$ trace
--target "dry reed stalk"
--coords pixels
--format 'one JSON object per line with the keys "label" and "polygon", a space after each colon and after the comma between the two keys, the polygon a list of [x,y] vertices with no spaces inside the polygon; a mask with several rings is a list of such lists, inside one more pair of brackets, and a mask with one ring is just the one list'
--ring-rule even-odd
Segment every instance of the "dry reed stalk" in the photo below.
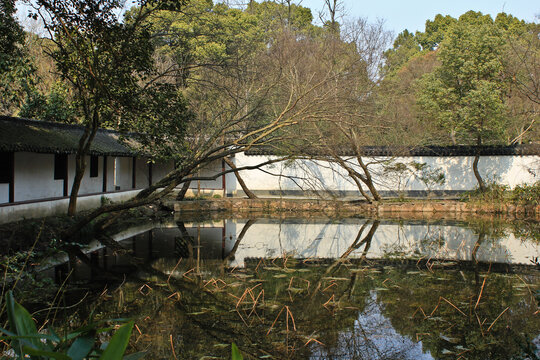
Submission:
{"label": "dry reed stalk", "polygon": [[238,308],[236,311],[246,326],[249,327],[249,326],[241,314],[238,310]]}
{"label": "dry reed stalk", "polygon": [[255,300],[254,299],[254,304],[253,304],[251,312],[248,315],[248,317],[252,317],[250,316],[252,315],[254,311],[256,315],[256,313],[255,310],[258,303],[258,301],[262,294],[264,301],[264,289],[262,289],[259,293],[259,294]]}
{"label": "dry reed stalk", "polygon": [[292,276],[289,283],[288,289],[289,291],[291,287],[293,282],[294,276]]}
{"label": "dry reed stalk", "polygon": [[430,314],[429,316],[432,317],[430,316],[434,316],[433,315],[438,308],[440,304],[441,298],[442,297],[439,297],[438,302],[436,306]]}
{"label": "dry reed stalk", "polygon": [[191,272],[192,272],[196,269],[194,268],[193,268],[189,270],[185,272],[184,272],[182,276],[190,280],[192,280],[189,276],[185,276]]}
{"label": "dry reed stalk", "polygon": [[171,271],[167,279],[167,284],[169,288],[169,289],[173,290],[172,289],[170,285],[170,279],[182,260],[182,258],[181,257],[175,266]]}
{"label": "dry reed stalk", "polygon": [[420,310],[422,313],[424,317],[424,319],[428,317],[427,316],[422,308],[422,307],[419,306],[412,315],[411,318],[414,318],[415,314]]}
{"label": "dry reed stalk", "polygon": [[236,308],[240,307],[239,306],[243,301],[247,294],[248,289],[246,289],[241,296],[236,304]]}
{"label": "dry reed stalk", "polygon": [[527,284],[517,273],[516,275],[524,284],[527,288],[530,294],[532,300],[534,301],[535,299],[534,295],[531,289],[530,288],[529,284]]}
{"label": "dry reed stalk", "polygon": [[134,324],[134,325],[136,329],[139,333],[141,336],[142,334],[142,333],[140,329],[137,325],[138,324]]}
{"label": "dry reed stalk", "polygon": [[419,267],[419,263],[425,258],[425,256],[421,256],[423,257],[419,258],[416,264],[416,266],[419,270],[423,270]]}
{"label": "dry reed stalk", "polygon": [[484,325],[480,322],[480,318],[478,317],[478,313],[477,315],[475,311],[475,315],[477,319],[481,332],[482,337],[484,337],[483,326],[481,325]]}
{"label": "dry reed stalk", "polygon": [[236,269],[238,266],[239,265],[235,265],[235,267],[232,267],[234,268],[230,270],[230,273],[233,273]]}
{"label": "dry reed stalk", "polygon": [[441,296],[442,300],[444,300],[445,301],[453,307],[464,316],[465,316],[467,315],[456,306],[448,300],[446,298],[442,297]]}
{"label": "dry reed stalk", "polygon": [[328,289],[333,286],[337,286],[336,282],[334,281],[332,281],[331,284],[321,291],[324,292]]}
{"label": "dry reed stalk", "polygon": [[283,307],[278,314],[275,319],[268,331],[266,335],[270,335],[269,334],[273,328],[279,317],[285,308],[286,307]]}
{"label": "dry reed stalk", "polygon": [[416,341],[420,341],[419,335],[420,336],[429,336],[432,334],[428,333],[416,333]]}
{"label": "dry reed stalk", "polygon": [[176,356],[174,347],[173,343],[172,334],[170,334],[170,342],[172,350],[173,355],[175,360],[177,360],[177,356]]}
{"label": "dry reed stalk", "polygon": [[479,296],[475,305],[474,309],[476,310],[478,306],[482,296],[483,291],[487,278],[487,276],[486,276],[483,281],[479,295]]}
{"label": "dry reed stalk", "polygon": [[304,346],[306,346],[312,342],[312,341],[317,343],[323,346],[324,346],[324,343],[321,342],[314,338],[310,338],[305,344]]}
{"label": "dry reed stalk", "polygon": [[166,298],[169,299],[176,295],[178,301],[179,299],[180,301],[181,296],[179,292],[175,292],[173,293]]}
{"label": "dry reed stalk", "polygon": [[288,322],[288,318],[290,315],[292,322],[294,331],[296,331],[295,321],[293,315],[288,306],[285,306],[287,313],[287,322],[286,320],[287,326],[287,333],[289,330]]}
{"label": "dry reed stalk", "polygon": [[261,264],[262,262],[263,264],[263,258],[261,258],[255,269],[255,273],[256,271],[258,274],[258,269]]}
{"label": "dry reed stalk", "polygon": [[333,295],[323,304],[323,308],[324,306],[327,310],[328,309],[327,305],[332,301],[336,302],[335,301],[335,295]]}
{"label": "dry reed stalk", "polygon": [[[143,296],[147,296],[151,291],[153,291],[152,287],[151,287],[147,284],[145,284],[141,286],[138,290]],[[147,287],[149,290],[146,294],[145,292],[144,294],[143,289],[146,289]]]}
{"label": "dry reed stalk", "polygon": [[492,323],[489,327],[488,326],[487,332],[489,332],[496,322],[509,308],[508,306],[507,308],[502,311],[499,315]]}

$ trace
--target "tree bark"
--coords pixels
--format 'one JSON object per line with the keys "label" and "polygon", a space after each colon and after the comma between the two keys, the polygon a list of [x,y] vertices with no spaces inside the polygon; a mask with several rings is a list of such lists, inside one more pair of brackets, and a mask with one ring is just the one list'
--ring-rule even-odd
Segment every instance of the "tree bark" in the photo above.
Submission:
{"label": "tree bark", "polygon": [[[477,148],[476,154],[474,158],[473,165],[473,170],[474,174],[479,186],[479,190],[482,192],[486,192],[486,187],[484,182],[478,170],[478,165],[480,157],[480,148]],[[481,139],[479,136],[477,139],[477,147],[481,146]]]}
{"label": "tree bark", "polygon": [[225,157],[224,160],[227,165],[232,169],[234,170],[234,174],[238,181],[244,192],[248,197],[250,199],[257,199],[258,197],[251,191],[249,189],[240,175],[238,171],[236,171],[237,167],[236,166],[229,158]]}
{"label": "tree bark", "polygon": [[[95,108],[91,120],[87,125],[84,132],[79,141],[79,145],[76,153],[75,164],[76,162],[75,174],[72,187],[70,194],[70,198],[68,208],[68,216],[75,216],[76,211],[78,195],[86,167],[85,158],[88,152],[97,132],[99,124],[99,116]],[[68,181],[67,177],[65,181]]]}
{"label": "tree bark", "polygon": [[178,194],[176,198],[177,201],[183,201],[187,192],[189,189],[191,182],[192,181],[187,181],[183,184],[182,188]]}
{"label": "tree bark", "polygon": [[365,178],[361,180],[366,184],[366,185],[370,191],[375,201],[380,201],[381,197],[375,187],[373,183],[373,178],[372,180],[371,174],[368,168],[364,163],[361,156],[357,156],[357,160],[365,175]]}

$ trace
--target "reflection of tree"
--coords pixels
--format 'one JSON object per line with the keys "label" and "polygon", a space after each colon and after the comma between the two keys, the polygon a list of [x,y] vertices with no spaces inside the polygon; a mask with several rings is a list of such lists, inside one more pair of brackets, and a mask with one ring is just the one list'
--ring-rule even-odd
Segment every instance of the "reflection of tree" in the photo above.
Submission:
{"label": "reflection of tree", "polygon": [[235,254],[240,244],[248,230],[257,220],[258,219],[249,219],[245,224],[237,238],[233,247],[229,253],[224,259],[224,264],[228,264],[226,263],[234,258]]}
{"label": "reflection of tree", "polygon": [[[134,317],[142,335],[135,333],[138,342],[132,346],[139,349],[151,348],[151,358],[169,358],[171,354],[171,338],[177,354],[181,353],[183,358],[199,358],[203,356],[225,358],[230,357],[230,342],[236,342],[247,359],[270,355],[275,358],[304,359],[310,358],[347,359],[391,359],[420,357],[417,341],[421,339],[424,352],[428,351],[436,358],[458,358],[464,350],[468,359],[483,359],[488,354],[493,358],[510,358],[523,352],[519,343],[526,343],[526,337],[540,334],[540,324],[534,321],[537,308],[527,289],[516,285],[539,283],[537,274],[525,275],[519,278],[495,273],[484,274],[485,286],[481,280],[480,265],[475,272],[455,267],[451,270],[417,271],[414,260],[409,267],[398,261],[365,261],[379,224],[379,220],[369,220],[362,224],[346,250],[332,263],[314,259],[299,260],[286,257],[274,259],[246,259],[246,269],[225,269],[221,260],[214,264],[202,262],[200,277],[193,276],[190,262],[163,261],[150,265],[140,265],[141,272],[130,276],[118,291],[108,293],[110,302],[103,298],[86,309],[106,318]],[[226,261],[233,257],[255,220],[249,220],[242,228]],[[473,265],[480,248],[488,238],[487,233],[478,231],[477,245],[472,248]],[[178,223],[182,239],[190,239],[184,224]],[[349,261],[351,254],[361,251],[360,261]],[[507,311],[494,323],[496,318],[508,307]],[[297,329],[293,329],[292,316]]]}
{"label": "reflection of tree", "polygon": [[[488,353],[492,358],[511,358],[522,353],[520,342],[524,342],[527,336],[536,336],[540,330],[540,326],[528,320],[537,308],[530,297],[516,293],[515,287],[520,280],[513,276],[494,274],[490,274],[483,289],[479,306],[474,309],[481,292],[475,274],[452,271],[437,270],[430,276],[407,275],[404,271],[394,270],[380,275],[387,283],[398,284],[390,291],[379,292],[380,299],[384,304],[384,314],[391,320],[393,327],[402,334],[406,334],[412,339],[422,339],[424,350],[428,349],[434,357],[441,358],[445,356],[458,357],[460,353],[467,351],[466,359],[485,359]],[[506,307],[510,307],[513,316],[503,316],[493,323]],[[460,309],[461,313],[450,304]],[[489,332],[486,330],[493,324]]]}

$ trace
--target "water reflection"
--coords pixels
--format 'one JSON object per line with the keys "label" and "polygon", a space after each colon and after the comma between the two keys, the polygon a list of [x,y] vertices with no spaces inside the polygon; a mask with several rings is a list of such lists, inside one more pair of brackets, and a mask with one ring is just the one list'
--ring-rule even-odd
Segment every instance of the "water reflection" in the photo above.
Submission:
{"label": "water reflection", "polygon": [[[373,219],[318,220],[286,219],[222,219],[203,222],[174,222],[146,229],[142,227],[125,232],[116,238],[124,249],[111,249],[95,243],[82,262],[74,259],[55,269],[61,279],[71,272],[72,279],[86,279],[95,284],[105,270],[111,273],[129,274],[118,287],[83,305],[85,314],[94,311],[108,318],[131,316],[137,319],[136,349],[150,349],[152,358],[171,358],[171,346],[185,358],[226,358],[230,356],[230,342],[238,343],[246,358],[329,359],[438,359],[533,358],[540,355],[540,328],[538,304],[535,294],[540,283],[538,271],[530,260],[539,254],[539,244],[534,241],[526,241],[488,226],[461,227],[454,223],[399,222]],[[497,263],[512,264],[500,267]]]}

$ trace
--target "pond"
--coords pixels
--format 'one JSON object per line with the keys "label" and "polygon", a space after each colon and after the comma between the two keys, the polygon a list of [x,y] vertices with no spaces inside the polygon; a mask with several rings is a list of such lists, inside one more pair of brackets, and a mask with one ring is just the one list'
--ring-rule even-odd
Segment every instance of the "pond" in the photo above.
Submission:
{"label": "pond", "polygon": [[231,343],[237,344],[246,359],[532,359],[540,357],[540,287],[538,223],[533,221],[517,223],[405,220],[359,218],[336,219],[324,218],[234,218],[225,216],[217,219],[192,221],[173,219],[157,224],[142,224],[114,236],[120,246],[104,246],[96,242],[87,249],[89,262],[56,258],[42,265],[42,276],[51,276],[59,283],[67,282],[81,290],[70,294],[73,304],[61,315],[75,322],[92,314],[101,318],[134,318],[136,323],[131,350],[148,350],[148,359],[229,359]]}

